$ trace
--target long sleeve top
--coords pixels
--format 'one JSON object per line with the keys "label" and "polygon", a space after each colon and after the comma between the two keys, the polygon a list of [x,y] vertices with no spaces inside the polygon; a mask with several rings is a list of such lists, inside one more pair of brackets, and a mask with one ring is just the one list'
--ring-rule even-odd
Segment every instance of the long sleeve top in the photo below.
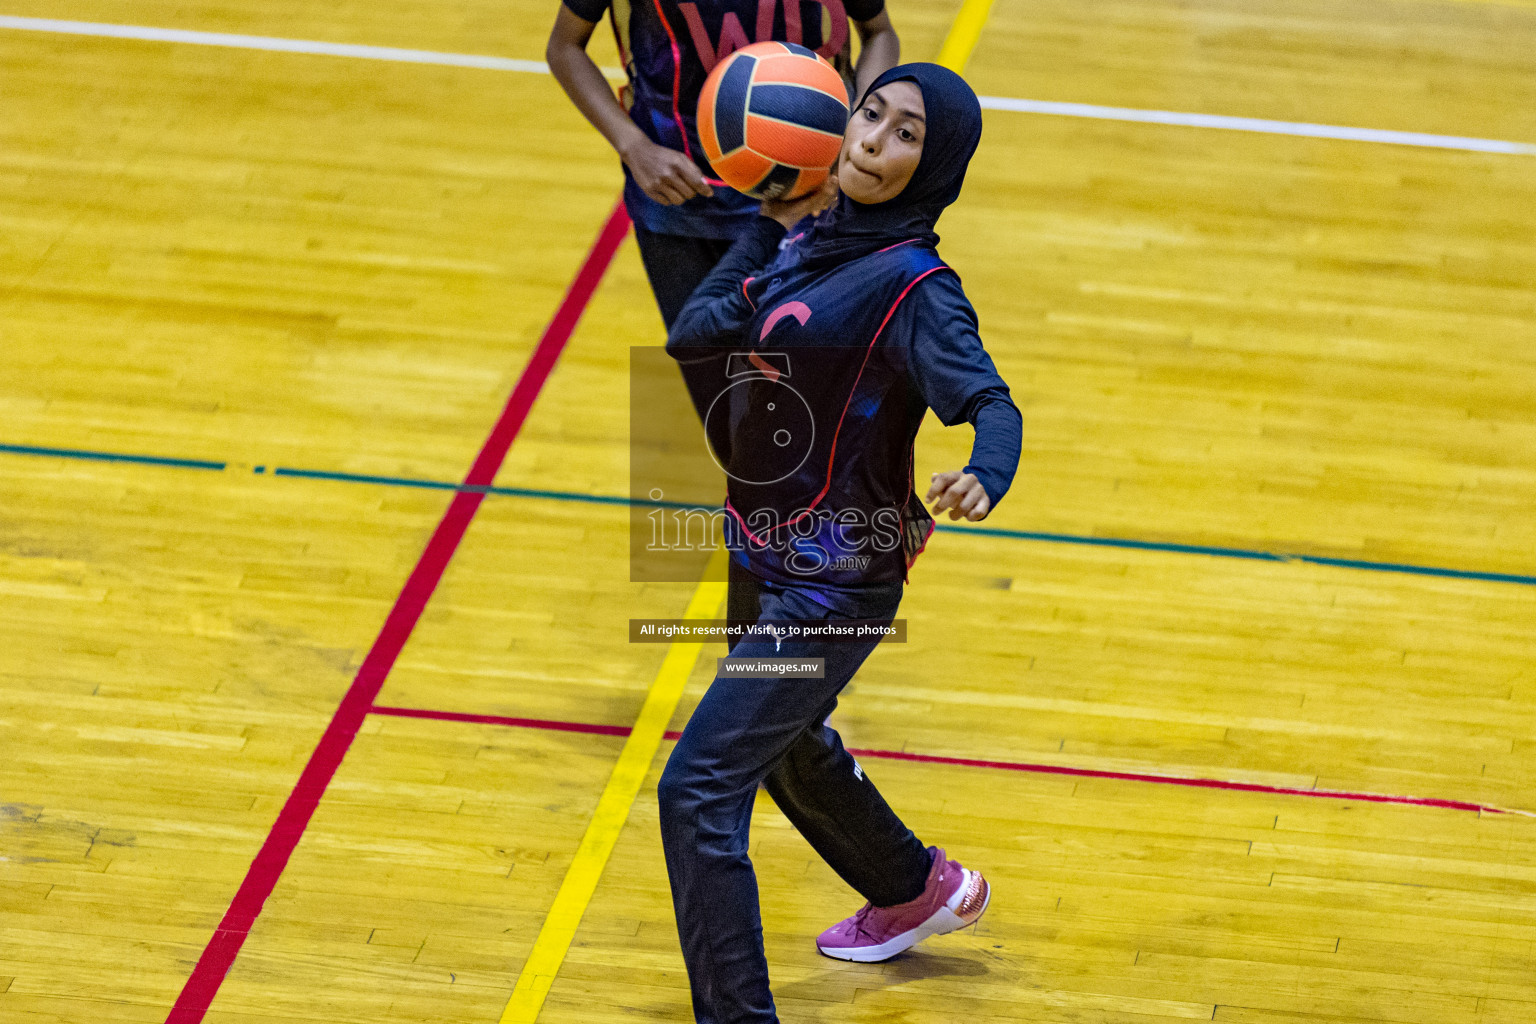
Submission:
{"label": "long sleeve top", "polygon": [[[767,579],[801,583],[796,559],[816,565],[817,582],[835,587],[904,579],[905,565],[921,551],[933,524],[913,490],[912,445],[924,414],[929,407],[946,426],[971,421],[977,435],[966,471],[978,477],[993,507],[1006,494],[1016,470],[1022,441],[1022,420],[978,335],[976,316],[955,274],[929,249],[911,246],[818,270],[797,262],[794,237],[772,219],[760,217],[697,288],[673,325],[666,348],[680,364],[715,450],[731,477],[729,508],[753,542],[743,563]],[[792,527],[807,509],[826,516],[873,508],[900,516],[900,524],[883,535],[878,525],[850,541],[825,528],[817,536],[779,535],[789,546],[775,553],[767,547],[779,526]],[[808,395],[814,430],[778,431],[778,435],[814,436],[817,447],[781,475],[765,470],[784,454],[757,420],[785,416],[791,391]],[[754,394],[720,382],[741,376],[747,358],[769,379]],[[773,528],[754,532],[750,511],[769,512]],[[734,407],[717,416],[720,396],[736,388]],[[865,542],[901,534],[895,549]],[[881,551],[873,560],[840,556],[865,550]]]}
{"label": "long sleeve top", "polygon": [[[922,398],[946,427],[969,421],[975,430],[973,449],[965,470],[979,478],[994,509],[1011,487],[1022,449],[1022,417],[980,340],[977,317],[955,274],[936,274],[922,281],[895,311],[885,330],[886,343],[901,346],[913,353],[907,364]],[[669,334],[667,351],[685,365],[717,357],[697,353],[699,349],[744,347],[746,326],[756,313],[741,284],[773,260],[787,233],[782,225],[768,217],[761,217],[744,233],[692,294]]]}

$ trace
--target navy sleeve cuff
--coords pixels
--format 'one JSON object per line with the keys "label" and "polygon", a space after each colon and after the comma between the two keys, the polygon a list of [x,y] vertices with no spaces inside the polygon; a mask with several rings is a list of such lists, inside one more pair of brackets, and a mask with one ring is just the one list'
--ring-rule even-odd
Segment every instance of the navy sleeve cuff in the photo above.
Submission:
{"label": "navy sleeve cuff", "polygon": [[969,413],[976,434],[970,461],[964,471],[977,477],[987,494],[991,506],[995,508],[1009,489],[1017,469],[1022,446],[1022,417],[1005,389],[990,389],[973,400]]}

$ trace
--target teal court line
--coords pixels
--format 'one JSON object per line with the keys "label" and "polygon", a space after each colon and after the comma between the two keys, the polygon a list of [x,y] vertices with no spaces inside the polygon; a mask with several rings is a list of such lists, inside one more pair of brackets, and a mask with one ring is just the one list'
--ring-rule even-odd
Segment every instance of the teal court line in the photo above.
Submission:
{"label": "teal court line", "polygon": [[50,448],[16,445],[0,444],[0,453],[55,457],[80,460],[126,463],[204,470],[222,471],[227,468],[226,463],[209,461],[75,449]]}
{"label": "teal court line", "polygon": [[[1536,586],[1536,575],[1504,573],[1226,547],[1022,530],[982,526],[956,526],[939,523],[937,529],[942,532],[1007,539],[1282,563],[1299,563],[1336,568],[1451,579]],[[581,492],[498,486],[478,487],[431,479],[282,467],[255,466],[251,472],[282,477],[335,482],[445,491],[469,491],[494,496],[524,498],[627,507],[694,509],[701,507],[688,503]],[[0,444],[0,453],[202,470],[226,470],[229,464],[222,462],[89,450]]]}

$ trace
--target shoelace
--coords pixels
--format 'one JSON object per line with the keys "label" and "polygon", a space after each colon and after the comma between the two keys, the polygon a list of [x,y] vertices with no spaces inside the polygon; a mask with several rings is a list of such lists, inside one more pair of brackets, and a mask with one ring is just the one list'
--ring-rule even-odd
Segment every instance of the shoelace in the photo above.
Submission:
{"label": "shoelace", "polygon": [[874,933],[864,928],[864,922],[874,909],[873,903],[867,902],[854,916],[854,936],[856,940],[860,932],[871,938],[875,938]]}
{"label": "shoelace", "polygon": [[[853,916],[854,936],[855,940],[860,932],[872,939],[876,937],[874,933],[863,926],[868,916],[876,909],[871,902],[866,902],[860,910]],[[941,888],[948,873],[949,865],[947,861],[940,873],[939,885]]]}
{"label": "shoelace", "polygon": [[[860,932],[872,939],[877,937],[872,931],[864,927],[864,923],[867,918],[875,909],[872,903],[867,903],[853,916],[855,939]],[[944,874],[940,875],[939,885],[943,886]],[[921,895],[916,899],[922,899]]]}

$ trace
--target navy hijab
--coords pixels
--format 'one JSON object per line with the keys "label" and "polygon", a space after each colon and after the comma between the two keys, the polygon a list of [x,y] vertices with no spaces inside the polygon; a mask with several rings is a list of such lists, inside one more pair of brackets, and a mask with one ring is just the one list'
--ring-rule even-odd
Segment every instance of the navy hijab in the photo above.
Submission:
{"label": "navy hijab", "polygon": [[910,181],[897,196],[876,204],[859,204],[844,194],[815,223],[811,236],[799,246],[799,264],[809,270],[843,263],[913,238],[933,247],[939,240],[933,228],[944,209],[959,197],[967,166],[979,143],[982,127],[980,105],[973,91],[958,74],[932,63],[908,63],[892,68],[878,77],[859,100],[860,106],[868,95],[891,82],[913,81],[924,95],[925,123],[923,151]]}

